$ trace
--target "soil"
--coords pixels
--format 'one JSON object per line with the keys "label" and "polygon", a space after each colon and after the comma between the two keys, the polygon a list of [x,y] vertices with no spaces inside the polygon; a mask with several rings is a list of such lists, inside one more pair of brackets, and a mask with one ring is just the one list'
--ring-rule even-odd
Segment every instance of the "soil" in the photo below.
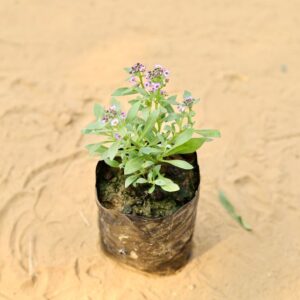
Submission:
{"label": "soil", "polygon": [[195,167],[191,170],[184,170],[169,164],[162,164],[161,173],[172,180],[179,185],[180,190],[175,192],[167,192],[157,185],[155,191],[149,195],[148,191],[150,184],[140,184],[135,187],[132,185],[125,189],[125,181],[126,177],[122,170],[105,165],[105,169],[99,173],[99,180],[97,183],[97,191],[99,199],[104,207],[117,210],[125,214],[130,214],[154,218],[167,216],[173,213],[193,198],[199,185],[199,171],[196,154],[191,155],[177,156],[169,159],[184,159]]}

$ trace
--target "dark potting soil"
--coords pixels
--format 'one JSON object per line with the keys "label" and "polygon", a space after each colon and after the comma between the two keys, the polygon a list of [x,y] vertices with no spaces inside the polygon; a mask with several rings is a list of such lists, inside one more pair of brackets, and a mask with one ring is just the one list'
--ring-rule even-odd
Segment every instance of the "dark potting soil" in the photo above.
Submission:
{"label": "dark potting soil", "polygon": [[196,154],[188,154],[190,155],[175,156],[169,159],[184,159],[195,167],[191,170],[184,170],[169,164],[162,164],[161,169],[161,173],[172,180],[179,185],[180,190],[176,192],[166,192],[157,185],[152,195],[147,192],[150,187],[150,184],[138,184],[135,188],[132,184],[129,188],[125,188],[125,182],[126,176],[124,176],[123,171],[117,168],[113,168],[105,164],[104,167],[98,175],[99,179],[96,187],[99,200],[104,207],[117,210],[125,214],[130,214],[148,217],[162,217],[170,215],[191,200],[192,200],[199,185],[199,169],[197,163],[197,158]]}

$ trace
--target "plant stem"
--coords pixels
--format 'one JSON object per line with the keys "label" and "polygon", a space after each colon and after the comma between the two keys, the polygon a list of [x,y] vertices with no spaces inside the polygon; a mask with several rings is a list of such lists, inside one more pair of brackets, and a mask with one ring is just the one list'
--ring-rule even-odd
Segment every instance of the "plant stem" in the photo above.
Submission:
{"label": "plant stem", "polygon": [[139,75],[139,77],[142,88],[145,89],[142,76],[140,71],[138,77]]}

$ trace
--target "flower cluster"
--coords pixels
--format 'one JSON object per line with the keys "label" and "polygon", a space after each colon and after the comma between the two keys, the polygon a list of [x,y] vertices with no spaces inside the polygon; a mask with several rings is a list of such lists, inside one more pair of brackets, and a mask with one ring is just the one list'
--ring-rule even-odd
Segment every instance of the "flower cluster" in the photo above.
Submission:
{"label": "flower cluster", "polygon": [[146,70],[146,69],[144,65],[140,63],[137,63],[131,67],[129,73],[131,74],[135,74],[135,75],[139,73],[140,72],[145,72]]}
{"label": "flower cluster", "polygon": [[184,99],[182,103],[177,106],[178,111],[182,113],[186,111],[187,108],[191,109],[193,105],[196,101],[196,99],[191,96],[188,96],[184,97]]}
{"label": "flower cluster", "polygon": [[[145,77],[146,80],[145,85],[146,89],[150,92],[154,92],[161,88],[166,86],[166,85],[169,81],[169,71],[165,68],[164,68],[160,65],[155,65],[154,69],[152,71],[148,71]],[[161,89],[161,93],[163,96],[166,92],[162,90]]]}
{"label": "flower cluster", "polygon": [[160,89],[161,87],[161,83],[157,82],[146,81],[144,85],[147,91],[150,92],[154,92]]}
{"label": "flower cluster", "polygon": [[191,96],[187,96],[189,97],[185,97],[183,103],[184,106],[188,107],[192,107],[192,106],[195,102],[196,100]]}
{"label": "flower cluster", "polygon": [[[169,71],[160,65],[155,65],[152,70],[147,70],[143,64],[137,63],[126,71],[131,75],[129,80],[132,85],[128,87],[121,87],[114,91],[112,95],[114,97],[133,95],[130,103],[131,107],[127,115],[120,110],[120,106],[115,98],[113,98],[113,105],[106,109],[98,103],[93,110],[97,121],[88,125],[84,132],[86,134],[92,134],[103,135],[106,140],[96,144],[87,145],[90,152],[101,156],[109,166],[124,170],[125,179],[125,187],[145,183],[149,185],[149,193],[153,192],[156,186],[160,186],[164,191],[173,192],[178,190],[179,186],[164,174],[160,167],[167,163],[182,169],[193,169],[192,165],[183,159],[171,159],[176,155],[182,155],[195,152],[206,141],[219,136],[219,132],[215,130],[202,130],[194,129],[194,118],[193,106],[197,101],[189,91],[184,91],[182,102],[177,102],[176,95],[166,97],[165,87],[169,80]],[[177,112],[172,108],[177,105]],[[194,135],[201,135],[195,138]]]}
{"label": "flower cluster", "polygon": [[154,69],[152,71],[148,71],[146,75],[146,79],[149,80],[157,81],[158,80],[165,80],[167,82],[169,81],[168,76],[169,78],[169,74],[170,74],[168,70],[164,68],[160,65],[155,65]]}
{"label": "flower cluster", "polygon": [[120,112],[116,106],[117,105],[111,105],[105,112],[105,113],[102,118],[101,121],[102,124],[106,124],[110,123],[111,126],[117,126],[122,119],[123,121],[126,117],[126,116],[125,112]]}
{"label": "flower cluster", "polygon": [[144,65],[139,63],[137,63],[129,69],[129,73],[132,75],[129,80],[130,83],[134,86],[139,86],[143,88],[148,92],[153,93],[159,90],[161,95],[166,95],[166,93],[162,88],[166,86],[166,85],[169,81],[169,74],[170,74],[168,70],[160,65],[155,65],[153,70],[150,70],[146,71],[146,69]]}

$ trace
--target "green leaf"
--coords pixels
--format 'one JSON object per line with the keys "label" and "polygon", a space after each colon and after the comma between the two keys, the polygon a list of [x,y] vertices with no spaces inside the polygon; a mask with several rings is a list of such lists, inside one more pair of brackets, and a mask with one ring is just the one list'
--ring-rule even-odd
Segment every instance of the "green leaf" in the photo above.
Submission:
{"label": "green leaf", "polygon": [[125,67],[124,70],[128,73],[130,74],[131,68],[129,67]]}
{"label": "green leaf", "polygon": [[156,165],[152,170],[152,171],[154,175],[154,176],[159,175],[160,169],[161,169],[161,165]]}
{"label": "green leaf", "polygon": [[166,100],[161,100],[160,102],[162,105],[166,110],[166,112],[170,113],[174,112],[174,110],[170,103]]}
{"label": "green leaf", "polygon": [[82,132],[82,134],[92,134],[99,135],[106,131],[105,126],[104,124],[103,124],[99,121],[95,122],[90,124],[80,132]]}
{"label": "green leaf", "polygon": [[186,90],[185,89],[183,96],[183,98],[191,97],[192,96],[191,92],[190,92]]}
{"label": "green leaf", "polygon": [[168,192],[174,192],[179,190],[180,189],[178,185],[174,183],[172,184],[170,184],[161,186],[162,189]]}
{"label": "green leaf", "polygon": [[122,96],[136,94],[137,92],[134,88],[130,87],[121,87],[123,88],[119,88],[113,92],[112,96]]}
{"label": "green leaf", "polygon": [[155,184],[159,186],[161,186],[162,189],[169,192],[174,192],[179,190],[180,189],[179,186],[170,179],[166,178],[161,176],[162,177],[160,177],[154,181]]}
{"label": "green leaf", "polygon": [[133,120],[137,116],[141,103],[139,100],[138,102],[134,103],[131,107],[128,112],[126,120],[127,119],[129,121]]}
{"label": "green leaf", "polygon": [[143,163],[143,159],[140,157],[135,157],[135,158],[128,160],[125,166],[124,173],[126,175],[131,174],[137,171],[142,168]]}
{"label": "green leaf", "polygon": [[156,154],[161,153],[161,150],[156,148],[150,147],[143,147],[140,149],[140,153],[148,155],[151,154]]}
{"label": "green leaf", "polygon": [[104,108],[100,104],[96,103],[94,106],[94,114],[97,120],[101,119],[103,116],[105,112]]}
{"label": "green leaf", "polygon": [[131,99],[133,100],[129,100],[128,103],[133,104],[141,100],[137,99]]}
{"label": "green leaf", "polygon": [[106,164],[110,166],[115,168],[119,167],[120,163],[115,160],[106,159],[104,160]]}
{"label": "green leaf", "polygon": [[149,182],[144,178],[140,178],[135,182],[141,184]]}
{"label": "green leaf", "polygon": [[116,142],[112,144],[109,148],[107,152],[107,157],[111,160],[113,160],[115,157],[118,151],[119,146],[119,142]]}
{"label": "green leaf", "polygon": [[145,107],[141,109],[141,116],[144,121],[146,121],[148,119],[149,115],[150,111],[149,113],[149,108],[147,107]]}
{"label": "green leaf", "polygon": [[157,119],[159,115],[159,110],[153,110],[150,115],[146,122],[143,130],[139,137],[139,139],[141,139],[146,135],[148,131],[153,128]]}
{"label": "green leaf", "polygon": [[208,139],[204,138],[191,138],[190,140],[179,146],[176,146],[176,145],[169,150],[164,156],[168,156],[176,154],[186,154],[193,153],[203,145],[203,143]]}
{"label": "green leaf", "polygon": [[105,152],[108,148],[104,146],[100,143],[96,143],[98,144],[90,144],[85,146],[87,150],[88,150],[90,154],[101,154]]}
{"label": "green leaf", "polygon": [[200,130],[195,130],[195,132],[205,137],[214,138],[222,137],[221,136],[220,132],[219,130],[209,129],[204,129]]}
{"label": "green leaf", "polygon": [[104,124],[103,124],[99,121],[91,123],[83,130],[97,130],[102,129],[104,128]]}
{"label": "green leaf", "polygon": [[195,131],[191,128],[189,128],[183,131],[183,132],[179,134],[175,140],[175,146],[178,146],[183,144],[192,138],[193,132]]}
{"label": "green leaf", "polygon": [[177,99],[177,95],[174,95],[169,97],[168,96],[167,101],[171,104],[176,105],[177,104],[176,97]]}
{"label": "green leaf", "polygon": [[139,176],[140,175],[130,175],[132,176],[128,176],[125,181],[125,188],[126,188],[136,181]]}
{"label": "green leaf", "polygon": [[164,162],[175,166],[183,169],[188,170],[193,169],[193,166],[189,163],[183,160],[163,160]]}
{"label": "green leaf", "polygon": [[152,185],[148,191],[149,194],[153,193],[153,192],[155,189],[155,185]]}
{"label": "green leaf", "polygon": [[169,113],[166,119],[164,120],[167,122],[175,120],[178,120],[179,119],[179,115],[176,113]]}
{"label": "green leaf", "polygon": [[231,203],[227,197],[224,193],[225,192],[220,191],[219,194],[219,200],[222,205],[233,219],[240,224],[240,226],[244,228],[245,230],[252,231],[252,230],[251,226],[244,221],[240,215],[238,215],[234,207]]}
{"label": "green leaf", "polygon": [[135,87],[134,89],[139,93],[144,96],[148,96],[149,95],[147,91],[140,87]]}
{"label": "green leaf", "polygon": [[110,100],[110,104],[113,105],[115,105],[118,111],[119,110],[121,109],[121,105],[119,101],[114,97],[113,96]]}
{"label": "green leaf", "polygon": [[152,161],[145,161],[147,162],[143,163],[142,167],[145,169],[153,165],[155,163]]}

